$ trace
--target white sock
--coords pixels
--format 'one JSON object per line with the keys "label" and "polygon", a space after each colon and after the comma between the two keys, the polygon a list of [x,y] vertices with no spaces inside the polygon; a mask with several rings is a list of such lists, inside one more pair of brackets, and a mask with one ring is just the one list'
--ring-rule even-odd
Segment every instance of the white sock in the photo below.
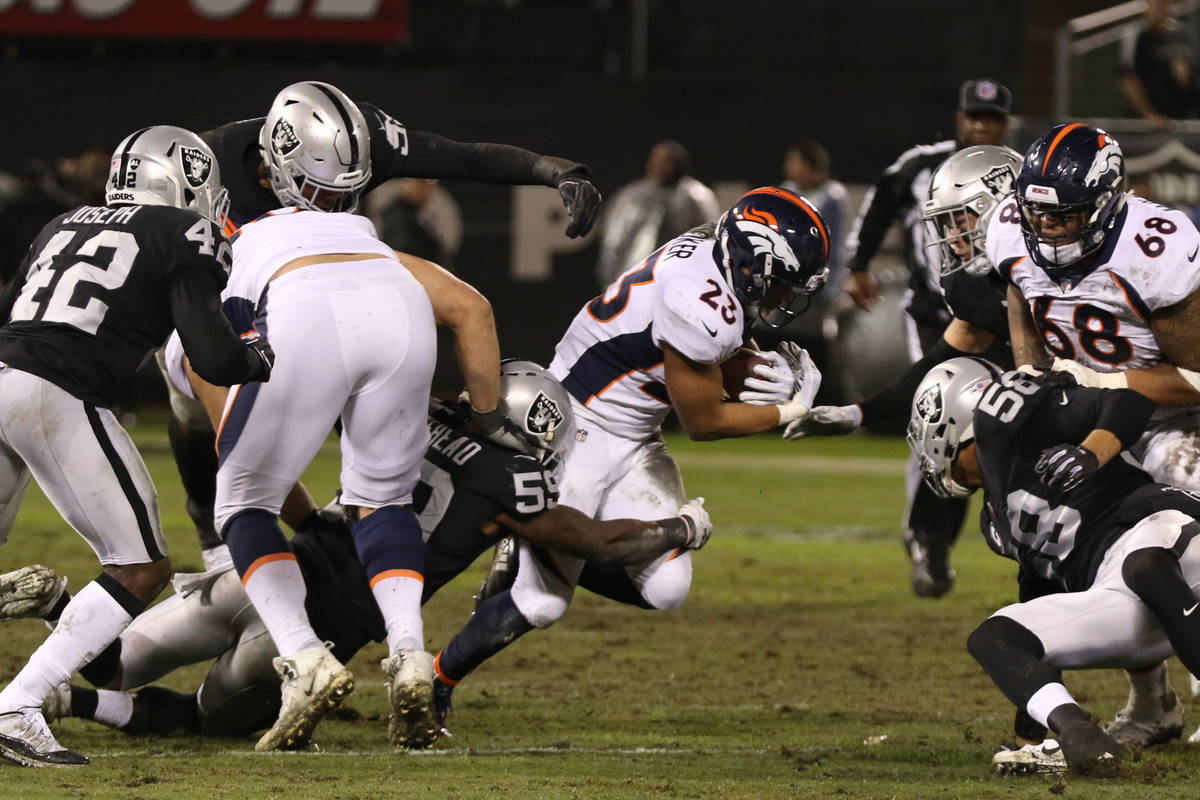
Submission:
{"label": "white sock", "polygon": [[294,556],[288,554],[273,560],[261,560],[251,565],[243,579],[245,590],[272,637],[281,656],[288,656],[302,649],[324,646],[313,630],[305,609],[306,589],[301,571]]}
{"label": "white sock", "polygon": [[1060,683],[1049,683],[1040,688],[1031,698],[1027,704],[1026,711],[1031,717],[1045,727],[1049,728],[1048,715],[1064,703],[1078,705],[1068,692],[1064,685]]}
{"label": "white sock", "polygon": [[121,691],[98,689],[97,694],[97,704],[92,720],[117,728],[122,728],[129,723],[133,713],[134,706],[132,694]]}
{"label": "white sock", "polygon": [[0,694],[0,712],[24,708],[40,709],[43,701],[56,686],[69,680],[75,672],[98,656],[132,622],[132,616],[103,588],[93,580],[76,593],[64,610],[56,627],[30,658],[27,664]]}
{"label": "white sock", "polygon": [[398,571],[389,571],[377,576],[371,583],[372,592],[385,621],[389,655],[405,649],[424,650],[423,622],[420,603],[423,590],[423,579],[406,574],[397,574]]}

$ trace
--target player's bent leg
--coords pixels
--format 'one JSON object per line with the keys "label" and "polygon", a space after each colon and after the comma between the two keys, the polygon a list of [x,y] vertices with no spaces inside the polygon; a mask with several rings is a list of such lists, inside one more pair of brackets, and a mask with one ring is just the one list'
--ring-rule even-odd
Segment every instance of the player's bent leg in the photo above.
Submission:
{"label": "player's bent leg", "polygon": [[281,701],[279,678],[272,665],[277,653],[271,637],[260,621],[253,618],[241,633],[236,644],[214,662],[196,696],[199,724],[205,735],[240,736],[269,727],[279,716]]}

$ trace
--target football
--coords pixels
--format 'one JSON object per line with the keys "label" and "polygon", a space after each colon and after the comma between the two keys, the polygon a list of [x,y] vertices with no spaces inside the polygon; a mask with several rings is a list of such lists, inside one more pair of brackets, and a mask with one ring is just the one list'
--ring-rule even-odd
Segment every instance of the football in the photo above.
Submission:
{"label": "football", "polygon": [[754,367],[759,364],[766,364],[770,363],[755,349],[748,347],[741,347],[728,359],[720,364],[723,378],[723,401],[735,401],[744,388],[745,380],[752,376]]}

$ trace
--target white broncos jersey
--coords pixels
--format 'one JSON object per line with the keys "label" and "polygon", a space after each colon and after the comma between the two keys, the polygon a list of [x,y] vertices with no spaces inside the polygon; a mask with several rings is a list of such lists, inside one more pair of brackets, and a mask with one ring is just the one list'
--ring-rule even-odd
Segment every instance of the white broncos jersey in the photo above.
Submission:
{"label": "white broncos jersey", "polygon": [[293,207],[275,210],[241,227],[233,238],[233,265],[226,288],[222,294],[225,312],[236,332],[245,333],[251,330],[269,281],[276,271],[293,260],[304,256],[337,253],[378,253],[381,257],[399,261],[394,251],[379,239],[370,220],[357,214],[310,211]]}
{"label": "white broncos jersey", "polygon": [[688,233],[671,240],[622,275],[578,313],[558,345],[549,369],[583,409],[579,415],[614,435],[640,441],[655,434],[670,408],[664,377],[663,347],[669,346],[689,360],[714,365],[728,359],[744,340],[743,312],[715,261],[715,240]]}
{"label": "white broncos jersey", "polygon": [[1053,356],[1076,360],[1100,372],[1152,366],[1165,361],[1149,324],[1154,313],[1182,301],[1200,287],[1200,233],[1185,214],[1130,195],[1125,211],[1099,252],[1097,267],[1075,283],[1054,281],[1031,259],[1021,230],[1019,212],[1014,198],[1007,199],[993,215],[987,231],[987,255],[997,270],[1023,293],[1047,351]]}

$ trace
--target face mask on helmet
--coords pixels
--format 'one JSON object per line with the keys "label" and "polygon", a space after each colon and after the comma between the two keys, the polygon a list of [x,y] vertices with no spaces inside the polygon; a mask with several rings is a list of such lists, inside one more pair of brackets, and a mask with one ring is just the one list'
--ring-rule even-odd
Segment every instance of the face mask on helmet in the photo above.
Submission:
{"label": "face mask on helmet", "polygon": [[955,461],[961,449],[973,441],[973,414],[984,391],[1001,374],[995,365],[983,359],[971,357],[960,357],[946,361],[930,370],[916,390],[906,434],[906,441],[917,460],[923,479],[933,492],[941,497],[967,497],[974,491],[955,478]]}
{"label": "face mask on helmet", "polygon": [[925,204],[923,214],[928,232],[926,247],[933,251],[933,259],[939,264],[942,275],[949,275],[961,269],[974,276],[985,275],[992,269],[985,252],[985,239],[988,225],[999,204],[1011,194],[1022,160],[1016,152],[1006,147],[982,145],[960,150],[940,165],[931,178],[929,197]]}
{"label": "face mask on helmet", "polygon": [[490,440],[502,446],[530,456],[551,467],[555,467],[564,457],[574,438],[574,420],[569,395],[559,382],[546,370],[534,362],[511,360],[501,364],[499,406],[504,420],[500,428],[488,436]]}
{"label": "face mask on helmet", "polygon": [[282,205],[327,212],[346,212],[355,210],[360,195],[371,179],[369,130],[362,112],[343,92],[328,84],[309,81],[291,85],[278,94],[260,129],[260,148],[273,191]]}
{"label": "face mask on helmet", "polygon": [[1122,188],[1126,164],[1119,143],[1104,131],[1077,122],[1054,127],[1031,146],[1025,157],[1017,180],[1016,195],[1022,231],[1031,259],[1053,277],[1073,269],[1102,248],[1125,206],[1126,194]]}
{"label": "face mask on helmet", "polygon": [[200,137],[190,131],[173,126],[153,126],[138,131],[126,137],[113,153],[106,187],[105,200],[108,205],[126,203],[169,206],[194,211],[222,228],[225,224],[229,203],[227,190],[221,185],[219,166],[211,149]]}
{"label": "face mask on helmet", "polygon": [[717,222],[717,262],[750,322],[755,314],[770,327],[780,327],[808,308],[812,295],[822,288],[828,276],[829,228],[814,207],[800,196],[776,187],[763,187],[744,194]]}

